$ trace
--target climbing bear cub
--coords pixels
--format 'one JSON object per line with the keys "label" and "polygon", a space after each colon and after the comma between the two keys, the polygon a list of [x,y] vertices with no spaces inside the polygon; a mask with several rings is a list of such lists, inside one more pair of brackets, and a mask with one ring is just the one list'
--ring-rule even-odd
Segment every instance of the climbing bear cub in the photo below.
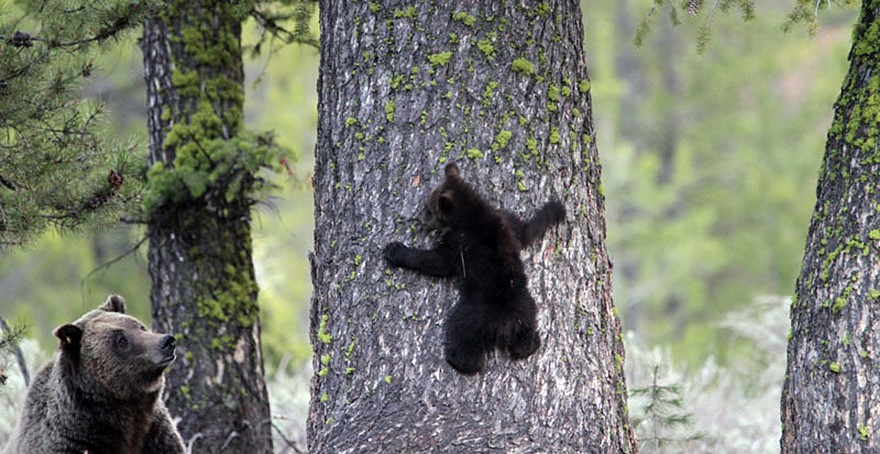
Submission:
{"label": "climbing bear cub", "polygon": [[61,452],[66,453],[185,453],[185,447],[160,397],[164,382],[163,372],[175,358],[175,340],[173,336],[150,332],[136,319],[125,314],[124,299],[111,294],[103,305],[87,313],[72,323],[59,326],[54,333],[60,342],[60,350],[52,360],[38,372],[29,388],[17,429],[5,450],[8,454]]}
{"label": "climbing bear cub", "polygon": [[447,361],[458,371],[465,374],[475,374],[483,369],[487,354],[497,348],[509,353],[513,360],[523,359],[534,353],[540,346],[536,319],[537,307],[527,288],[527,280],[520,254],[521,249],[543,236],[548,228],[564,219],[565,209],[557,200],[546,203],[533,218],[525,222],[511,212],[495,209],[461,178],[458,166],[449,163],[445,169],[445,181],[432,192],[419,217],[426,226],[441,231],[439,243],[431,250],[412,249],[398,242],[389,243],[384,250],[384,256],[391,265],[415,270],[430,276],[459,278],[460,299],[452,308],[445,325],[445,353]]}

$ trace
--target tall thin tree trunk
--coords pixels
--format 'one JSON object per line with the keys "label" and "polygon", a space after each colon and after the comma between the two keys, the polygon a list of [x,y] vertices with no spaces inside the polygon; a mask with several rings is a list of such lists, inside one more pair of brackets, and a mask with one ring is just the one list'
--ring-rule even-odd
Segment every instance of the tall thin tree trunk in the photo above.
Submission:
{"label": "tall thin tree trunk", "polygon": [[817,202],[809,230],[802,272],[797,282],[796,297],[791,309],[792,331],[788,346],[788,361],[781,408],[783,431],[781,446],[784,453],[817,452],[880,452],[880,377],[877,358],[880,353],[880,194],[880,141],[880,0],[865,0],[854,32],[849,71],[836,104],[834,121],[830,129],[817,194]]}
{"label": "tall thin tree trunk", "polygon": [[[606,252],[604,212],[578,1],[518,2],[474,1],[426,2],[406,6],[384,1],[355,3],[327,0],[320,4],[322,55],[319,82],[319,126],[314,183],[316,216],[311,337],[315,351],[308,435],[310,452],[633,452],[637,449],[627,415],[620,326],[611,300],[611,264]],[[441,181],[445,162],[457,162],[463,173],[492,203],[528,216],[553,196],[568,208],[568,219],[523,253],[532,293],[539,306],[539,324],[543,345],[533,356],[517,363],[500,354],[477,376],[459,375],[443,358],[442,323],[457,294],[454,283],[387,267],[381,249],[392,240],[423,247],[433,241],[412,217],[433,187]]]}
{"label": "tall thin tree trunk", "polygon": [[168,1],[159,18],[146,22],[142,44],[148,90],[150,149],[149,191],[145,197],[149,211],[149,268],[152,281],[151,300],[155,329],[176,334],[182,352],[167,375],[166,400],[185,441],[197,452],[272,452],[270,410],[263,376],[259,315],[251,245],[250,195],[255,177],[239,158],[246,154],[236,136],[242,127],[243,77],[240,37],[240,19],[232,2],[202,0],[193,2]]}
{"label": "tall thin tree trunk", "polygon": [[[660,159],[660,167],[657,174],[657,184],[661,187],[669,185],[672,181],[679,144],[679,134],[681,129],[680,114],[680,105],[677,101],[683,97],[679,72],[679,65],[674,63],[681,53],[681,45],[678,32],[673,25],[664,23],[659,32],[656,52],[661,60],[659,67],[662,91],[662,111],[658,112],[660,119],[654,142],[657,146]],[[677,213],[668,213],[668,217],[675,217]]]}
{"label": "tall thin tree trunk", "polygon": [[626,138],[641,139],[635,141],[636,153],[644,152],[644,127],[641,120],[643,116],[641,109],[649,91],[645,79],[647,71],[638,54],[639,49],[631,44],[636,28],[636,22],[633,12],[633,7],[630,0],[619,0],[614,3],[614,42],[619,43],[614,49],[614,64],[615,80],[619,81],[622,87],[618,105],[619,111],[615,124],[618,136]]}

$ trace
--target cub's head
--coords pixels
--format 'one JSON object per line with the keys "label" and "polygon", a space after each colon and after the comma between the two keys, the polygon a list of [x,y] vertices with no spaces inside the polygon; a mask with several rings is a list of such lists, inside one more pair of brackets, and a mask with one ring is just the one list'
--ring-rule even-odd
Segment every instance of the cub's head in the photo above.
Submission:
{"label": "cub's head", "polygon": [[61,360],[74,371],[83,386],[89,386],[94,391],[117,399],[128,400],[160,391],[164,383],[163,372],[175,358],[175,338],[170,335],[151,332],[138,320],[125,314],[125,303],[121,296],[110,295],[104,304],[84,315],[74,322],[57,327],[53,334],[60,340]]}
{"label": "cub's head", "polygon": [[433,190],[424,206],[417,216],[420,221],[429,228],[447,232],[457,221],[458,211],[458,201],[461,196],[460,191],[468,189],[461,177],[459,169],[456,164],[450,163],[445,166],[445,181],[439,186]]}

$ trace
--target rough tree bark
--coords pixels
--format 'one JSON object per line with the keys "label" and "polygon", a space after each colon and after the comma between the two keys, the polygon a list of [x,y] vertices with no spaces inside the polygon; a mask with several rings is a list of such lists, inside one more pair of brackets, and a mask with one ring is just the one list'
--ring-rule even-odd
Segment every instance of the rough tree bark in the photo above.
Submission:
{"label": "rough tree bark", "polygon": [[878,192],[880,169],[879,127],[880,112],[880,0],[865,0],[853,35],[854,41],[849,57],[851,65],[835,107],[835,115],[829,134],[817,192],[817,201],[809,230],[802,272],[797,282],[796,298],[791,307],[792,331],[788,346],[787,372],[783,389],[781,415],[783,430],[781,442],[782,452],[877,452],[880,448],[880,413],[880,376],[877,372],[880,347],[880,199]]}
{"label": "rough tree bark", "polygon": [[[593,127],[579,3],[575,1],[516,2],[478,1],[424,2],[407,5],[390,2],[347,2],[327,0],[320,3],[321,63],[319,82],[319,125],[314,182],[316,215],[311,336],[315,351],[308,435],[310,452],[633,452],[637,449],[627,415],[620,326],[611,300],[611,264],[605,249],[604,207]],[[568,209],[568,219],[523,253],[532,293],[538,304],[543,347],[525,361],[512,362],[504,355],[492,359],[485,370],[476,376],[458,375],[443,359],[442,322],[457,295],[454,282],[429,278],[406,270],[389,269],[382,256],[382,246],[394,240],[425,248],[433,241],[412,217],[441,176],[444,162],[458,162],[464,176],[493,203],[529,216],[551,197],[559,198]]]}
{"label": "rough tree bark", "polygon": [[252,150],[240,137],[242,126],[243,77],[240,37],[242,19],[233,3],[216,0],[184,1],[168,0],[160,16],[145,23],[142,45],[148,91],[150,151],[149,191],[144,200],[148,210],[149,268],[152,281],[151,298],[154,327],[159,331],[177,334],[181,353],[168,373],[165,391],[168,407],[174,417],[180,417],[178,427],[184,439],[197,452],[272,452],[271,425],[267,393],[263,379],[259,315],[251,251],[250,193],[254,184]]}

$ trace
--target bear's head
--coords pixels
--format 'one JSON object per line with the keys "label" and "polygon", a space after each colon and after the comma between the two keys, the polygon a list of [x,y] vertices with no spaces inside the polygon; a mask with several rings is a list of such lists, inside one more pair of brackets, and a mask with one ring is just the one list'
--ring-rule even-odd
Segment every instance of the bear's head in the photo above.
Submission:
{"label": "bear's head", "polygon": [[60,340],[61,360],[83,391],[109,396],[115,399],[130,400],[159,392],[164,384],[164,371],[175,358],[175,337],[170,335],[151,332],[138,320],[125,314],[125,303],[121,296],[110,295],[104,304],[84,315],[74,322],[57,327],[53,334]]}
{"label": "bear's head", "polygon": [[445,181],[439,186],[433,190],[424,206],[417,216],[418,220],[430,229],[434,229],[442,231],[447,231],[454,225],[458,224],[458,219],[462,214],[459,209],[461,204],[457,203],[465,196],[462,192],[473,191],[461,178],[459,169],[455,163],[449,163],[445,168]]}

